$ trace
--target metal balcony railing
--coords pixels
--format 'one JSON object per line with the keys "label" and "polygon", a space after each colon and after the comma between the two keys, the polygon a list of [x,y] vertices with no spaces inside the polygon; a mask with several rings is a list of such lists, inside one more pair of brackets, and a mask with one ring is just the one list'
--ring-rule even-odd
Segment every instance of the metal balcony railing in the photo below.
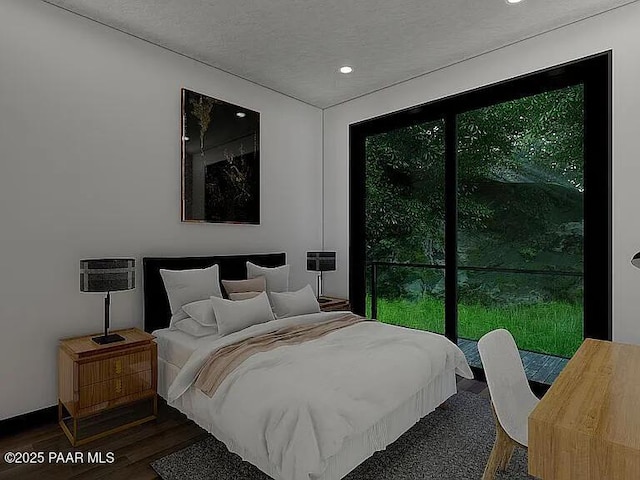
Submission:
{"label": "metal balcony railing", "polygon": [[[419,263],[408,263],[381,261],[371,261],[367,263],[371,270],[371,317],[377,320],[377,299],[378,267],[383,266],[394,267],[417,268],[445,270],[445,265]],[[584,277],[582,272],[554,270],[524,269],[493,267],[463,266],[457,266],[457,270],[462,271],[489,272],[523,274],[549,275],[562,276]]]}

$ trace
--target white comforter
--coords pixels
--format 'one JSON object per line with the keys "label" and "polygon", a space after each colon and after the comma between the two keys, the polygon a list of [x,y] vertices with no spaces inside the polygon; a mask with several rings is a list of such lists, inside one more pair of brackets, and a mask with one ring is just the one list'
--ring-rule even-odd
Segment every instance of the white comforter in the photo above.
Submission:
{"label": "white comforter", "polygon": [[[427,385],[444,370],[454,372],[468,378],[473,377],[464,355],[459,348],[443,336],[371,321],[366,321],[331,333],[321,338],[298,345],[287,346],[254,355],[246,360],[227,377],[210,400],[209,410],[214,424],[238,445],[242,445],[258,457],[267,458],[285,480],[308,480],[310,475],[323,473],[325,461],[340,451],[344,439],[365,431]],[[175,401],[192,385],[199,370],[210,354],[223,346],[288,325],[327,321],[343,314],[338,312],[305,315],[277,320],[254,326],[218,339],[194,352],[175,379],[168,392],[169,402]]]}

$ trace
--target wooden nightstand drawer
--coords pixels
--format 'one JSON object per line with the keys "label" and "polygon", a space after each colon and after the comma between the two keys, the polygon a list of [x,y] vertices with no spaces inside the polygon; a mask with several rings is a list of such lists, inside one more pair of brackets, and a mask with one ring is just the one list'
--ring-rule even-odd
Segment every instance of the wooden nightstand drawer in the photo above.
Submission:
{"label": "wooden nightstand drawer", "polygon": [[[58,354],[59,387],[58,406],[58,419],[61,427],[73,446],[78,446],[99,438],[157,418],[157,346],[152,335],[136,329],[114,331],[125,339],[114,343],[99,345],[91,340],[95,335],[65,339],[60,342]],[[144,418],[139,418],[95,434],[95,429],[84,430],[78,427],[79,421],[108,410],[148,400],[152,400],[152,412]]]}
{"label": "wooden nightstand drawer", "polygon": [[129,395],[142,392],[151,388],[152,375],[151,370],[147,370],[129,375],[117,377],[103,382],[93,384],[80,388],[79,393],[79,406],[81,410],[95,405],[99,405],[105,402],[110,402]]}
{"label": "wooden nightstand drawer", "polygon": [[79,365],[79,386],[82,387],[93,384],[102,382],[109,379],[129,375],[139,371],[151,369],[151,350],[145,350],[126,355],[118,356],[90,362],[83,363]]}

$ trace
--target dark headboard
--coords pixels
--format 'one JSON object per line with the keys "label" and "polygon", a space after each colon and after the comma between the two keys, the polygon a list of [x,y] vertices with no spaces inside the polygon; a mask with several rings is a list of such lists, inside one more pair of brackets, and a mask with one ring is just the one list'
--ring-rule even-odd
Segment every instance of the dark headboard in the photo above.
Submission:
{"label": "dark headboard", "polygon": [[169,326],[171,315],[170,307],[162,279],[159,272],[160,269],[179,270],[205,268],[215,264],[219,265],[220,280],[237,280],[246,278],[246,262],[249,261],[257,265],[268,267],[276,267],[286,264],[286,253],[274,253],[268,254],[228,255],[204,257],[143,257],[144,318],[144,330],[149,333],[155,330]]}

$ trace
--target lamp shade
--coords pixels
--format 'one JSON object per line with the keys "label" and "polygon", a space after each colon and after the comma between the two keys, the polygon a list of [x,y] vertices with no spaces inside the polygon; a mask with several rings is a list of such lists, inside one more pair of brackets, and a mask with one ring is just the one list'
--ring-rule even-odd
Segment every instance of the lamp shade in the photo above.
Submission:
{"label": "lamp shade", "polygon": [[640,252],[639,252],[635,254],[631,261],[631,262],[635,267],[640,268]]}
{"label": "lamp shade", "polygon": [[320,272],[327,271],[336,271],[336,251],[315,251],[313,252],[307,252],[307,271],[316,271]]}
{"label": "lamp shade", "polygon": [[135,289],[135,259],[129,258],[107,258],[105,259],[88,259],[80,261],[80,288],[81,292],[101,292],[103,293]]}

